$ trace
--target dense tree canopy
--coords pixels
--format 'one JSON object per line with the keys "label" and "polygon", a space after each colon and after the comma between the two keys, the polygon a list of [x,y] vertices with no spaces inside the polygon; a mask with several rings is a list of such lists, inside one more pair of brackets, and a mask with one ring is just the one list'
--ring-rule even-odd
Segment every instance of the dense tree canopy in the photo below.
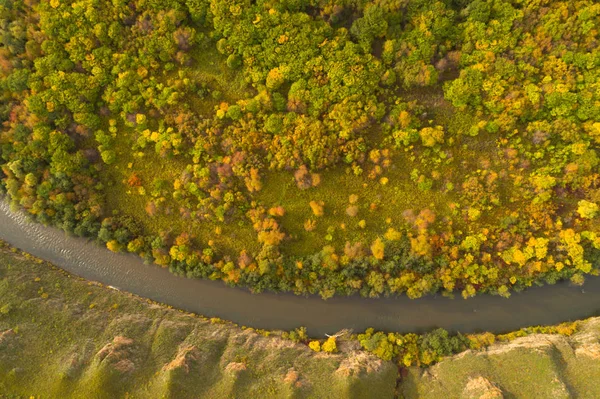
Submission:
{"label": "dense tree canopy", "polygon": [[382,295],[405,293],[412,298],[439,291],[470,296],[482,291],[505,295],[536,283],[569,278],[579,283],[586,274],[597,274],[600,260],[600,49],[600,6],[593,1],[507,0],[482,1],[369,0],[130,0],[6,0],[0,6],[0,191],[39,221],[78,235],[96,237],[112,251],[128,251],[189,277],[219,279],[233,285],[300,293]]}

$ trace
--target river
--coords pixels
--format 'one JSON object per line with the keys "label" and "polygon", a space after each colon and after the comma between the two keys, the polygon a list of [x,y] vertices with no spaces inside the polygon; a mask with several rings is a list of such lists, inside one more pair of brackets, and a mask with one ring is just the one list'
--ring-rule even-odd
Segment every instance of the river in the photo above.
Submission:
{"label": "river", "polygon": [[509,299],[488,295],[481,295],[465,300],[461,298],[451,299],[437,295],[413,300],[403,297],[369,299],[356,296],[335,298],[324,300],[316,296],[305,297],[288,294],[265,293],[253,294],[245,289],[228,287],[223,282],[183,278],[155,265],[146,265],[139,257],[129,254],[116,254],[86,239],[70,236],[60,230],[31,222],[22,212],[11,212],[6,202],[0,200],[0,238],[14,246],[35,256],[48,261],[73,274],[184,310],[210,317],[218,317],[243,325],[257,328],[290,330],[304,325],[311,336],[321,336],[347,328],[360,332],[370,327],[380,330],[402,332],[421,332],[437,327],[465,333],[484,331],[505,332],[533,325],[555,324],[596,315],[600,308],[600,278],[589,277],[583,287],[573,286],[567,282],[541,287],[534,287],[512,295]]}

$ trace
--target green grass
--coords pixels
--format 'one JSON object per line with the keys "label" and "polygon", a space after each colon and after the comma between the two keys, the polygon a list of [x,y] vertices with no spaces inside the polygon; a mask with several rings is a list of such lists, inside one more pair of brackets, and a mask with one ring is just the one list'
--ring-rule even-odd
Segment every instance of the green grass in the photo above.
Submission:
{"label": "green grass", "polygon": [[[184,152],[177,155],[162,157],[156,153],[151,142],[144,151],[132,151],[138,135],[135,129],[119,124],[118,132],[114,140],[114,147],[117,154],[116,161],[110,165],[102,164],[100,175],[101,180],[106,189],[106,202],[105,207],[108,215],[114,214],[131,216],[141,224],[147,234],[157,234],[161,232],[169,232],[176,235],[186,232],[191,234],[193,240],[199,247],[206,246],[209,240],[213,240],[213,249],[224,255],[237,256],[241,250],[255,251],[259,248],[254,231],[247,220],[230,224],[185,219],[179,215],[180,204],[171,197],[174,181],[181,177],[187,166],[192,164],[191,158]],[[194,80],[205,85],[212,91],[219,90],[222,94],[222,98],[217,100],[208,95],[202,100],[194,96],[189,98],[190,106],[212,115],[214,108],[222,101],[233,103],[249,94],[241,74],[227,67],[224,57],[215,50],[213,43],[198,49],[192,54],[195,61],[191,74]],[[149,216],[144,209],[152,198],[150,194],[156,179],[167,181],[169,187],[164,208],[170,208],[170,215],[160,211],[156,216]],[[134,172],[141,179],[143,191],[136,187],[130,187],[127,182]],[[97,144],[91,136],[85,144],[86,148],[95,147]],[[216,235],[217,226],[222,231]],[[108,124],[103,128],[108,129]]]}
{"label": "green grass", "polygon": [[[305,190],[298,190],[291,171],[269,172],[262,176],[263,189],[251,197],[267,208],[282,205],[286,212],[279,222],[287,237],[279,248],[285,256],[308,256],[320,251],[324,246],[332,245],[339,251],[348,242],[362,242],[367,247],[391,227],[404,232],[413,230],[402,215],[405,210],[412,210],[416,213],[426,208],[435,212],[438,224],[451,222],[457,230],[470,228],[451,206],[463,202],[459,196],[461,177],[456,174],[461,170],[478,170],[481,159],[493,160],[496,152],[495,140],[482,137],[473,138],[462,135],[478,120],[471,114],[458,112],[444,99],[440,87],[432,87],[399,94],[406,100],[417,101],[424,106],[432,123],[445,125],[448,139],[453,138],[455,144],[448,147],[454,154],[454,159],[443,159],[430,149],[424,149],[419,145],[391,152],[391,166],[374,179],[368,177],[373,164],[367,162],[361,175],[357,177],[349,167],[339,166],[321,171],[321,185]],[[109,213],[133,216],[143,227],[147,235],[168,232],[177,235],[183,232],[190,232],[197,247],[206,247],[210,239],[217,254],[235,257],[243,250],[256,254],[260,248],[254,229],[246,218],[239,218],[228,223],[211,222],[185,219],[179,213],[180,204],[171,197],[174,182],[192,161],[185,153],[164,158],[155,153],[152,145],[140,152],[131,150],[138,135],[133,128],[120,126],[115,144],[117,159],[114,164],[104,165],[100,175],[106,189],[106,208]],[[222,93],[221,98],[191,96],[188,100],[191,107],[208,116],[221,101],[232,103],[251,95],[241,73],[228,67],[223,56],[210,43],[198,48],[193,53],[194,65],[191,70],[192,79]],[[166,201],[156,216],[149,216],[145,211],[156,178],[168,182]],[[497,225],[500,219],[521,204],[505,204],[485,211],[476,225]],[[410,177],[413,171],[433,181],[432,188],[424,190]],[[351,194],[358,195],[359,214],[353,218],[346,214]],[[314,216],[309,205],[312,200],[325,202],[325,214],[319,218]],[[127,181],[134,172],[141,179],[143,190],[127,185]],[[304,225],[309,219],[317,222],[313,231],[306,231]],[[385,140],[378,131],[372,130],[373,140],[377,142]],[[381,177],[389,180],[385,185],[380,182]],[[448,190],[448,182],[456,186]],[[170,208],[169,214],[165,214],[164,208]],[[362,219],[364,227],[359,225]]]}
{"label": "green grass", "polygon": [[[145,150],[143,158],[136,158],[128,149],[132,146],[128,135],[122,135],[117,137],[118,159],[114,164],[104,166],[104,172],[100,175],[106,187],[106,207],[109,213],[114,213],[131,216],[142,225],[146,233],[157,234],[161,232],[170,232],[176,235],[186,232],[191,234],[197,244],[205,246],[210,239],[214,242],[214,246],[220,253],[235,256],[244,248],[251,250],[256,249],[258,245],[255,239],[255,234],[249,222],[230,224],[224,224],[213,222],[186,219],[180,216],[179,210],[180,206],[172,198],[166,197],[166,203],[162,206],[170,208],[170,215],[160,211],[154,216],[150,216],[145,210],[146,205],[152,198],[149,194],[153,188],[154,179],[163,179],[171,184],[169,191],[173,190],[172,183],[181,176],[187,165],[183,157],[162,158],[151,150]],[[145,193],[141,193],[138,188],[128,186],[127,181],[134,171],[141,180]],[[215,234],[217,227],[221,227],[221,234]]]}
{"label": "green grass", "polygon": [[[341,354],[317,354],[304,345],[282,340],[275,331],[268,337],[226,322],[215,322],[108,289],[66,274],[48,264],[0,249],[0,397],[81,398],[113,399],[118,398],[359,398],[392,398],[397,371],[394,365],[356,351],[351,343],[340,342]],[[337,371],[344,363],[350,362],[358,356],[364,359],[356,374],[348,377]],[[295,370],[298,376],[295,382],[285,376]]]}
{"label": "green grass", "polygon": [[[469,396],[467,386],[470,380],[481,377],[486,379],[501,391],[505,398],[600,398],[600,387],[597,383],[597,377],[600,373],[600,358],[598,354],[600,331],[600,319],[592,319],[583,323],[580,331],[570,337],[551,336],[538,334],[507,343],[495,344],[486,351],[480,352],[469,352],[446,359],[425,371],[414,368],[408,369],[408,375],[402,379],[402,393],[405,399],[414,398],[437,398],[441,397],[466,398],[480,396]],[[498,396],[486,396],[494,399]]]}
{"label": "green grass", "polygon": [[[475,138],[461,135],[477,120],[471,115],[458,112],[444,100],[439,88],[425,88],[403,96],[408,100],[417,100],[425,106],[433,125],[442,124],[447,128],[447,139],[454,138],[455,144],[451,147],[455,157],[451,160],[443,160],[430,150],[416,146],[394,151],[390,155],[391,166],[373,180],[367,176],[373,164],[368,162],[361,176],[355,176],[350,169],[342,166],[320,172],[322,182],[318,187],[302,190],[297,189],[291,172],[270,172],[264,180],[264,187],[256,196],[266,207],[282,205],[286,212],[281,225],[290,238],[283,246],[283,253],[291,255],[309,255],[321,250],[326,245],[332,245],[342,249],[346,241],[355,242],[360,241],[368,245],[390,227],[400,231],[411,231],[410,227],[402,215],[403,211],[410,209],[417,213],[426,207],[437,214],[436,223],[447,223],[444,218],[449,217],[456,228],[469,228],[462,218],[452,214],[451,205],[460,203],[457,184],[461,181],[457,171],[478,169],[481,159],[494,161],[496,149],[495,139]],[[492,225],[518,204],[512,204],[495,213],[486,211],[478,223]],[[410,177],[413,169],[433,181],[432,189],[424,190]],[[359,214],[354,217],[347,216],[346,212],[351,194],[358,195]],[[309,204],[312,200],[325,202],[325,214],[321,217],[314,217]],[[316,228],[310,232],[304,231],[304,222],[310,219],[317,221]],[[365,219],[366,227],[359,227],[358,222]],[[389,179],[386,185],[380,183],[381,177]],[[456,188],[448,189],[447,183],[454,183]],[[438,172],[439,178],[432,178],[432,172]],[[370,210],[370,204],[376,204],[376,210]],[[331,241],[326,238],[332,230]]]}
{"label": "green grass", "polygon": [[226,58],[216,50],[216,46],[211,42],[203,46],[199,47],[192,51],[192,56],[195,62],[191,72],[193,81],[206,84],[213,91],[219,91],[222,95],[221,99],[214,99],[209,96],[201,101],[192,100],[190,105],[208,116],[214,112],[214,107],[218,105],[222,100],[233,104],[238,100],[245,98],[253,94],[252,90],[248,88],[243,76],[238,70],[234,70],[228,67],[226,63]]}
{"label": "green grass", "polygon": [[[457,161],[441,161],[434,165],[422,165],[421,159],[427,159],[431,154],[422,154],[423,150],[407,149],[407,151],[397,151],[391,157],[391,166],[374,179],[368,178],[370,167],[366,167],[362,175],[356,177],[349,168],[341,166],[321,171],[322,182],[319,186],[305,190],[297,189],[292,172],[270,172],[263,178],[263,189],[253,196],[267,208],[280,205],[287,211],[280,223],[287,236],[281,251],[287,255],[310,255],[319,251],[327,244],[341,249],[347,241],[369,244],[391,227],[401,231],[410,229],[402,215],[403,210],[412,209],[417,213],[426,207],[438,214],[438,221],[452,213],[448,205],[458,201],[454,190],[446,190],[446,183],[454,180],[453,172],[457,167]],[[169,216],[161,212],[152,218],[144,211],[154,179],[159,178],[171,183],[179,178],[191,160],[184,156],[160,157],[151,149],[144,150],[142,157],[137,157],[129,150],[133,144],[134,129],[123,128],[117,138],[118,159],[113,165],[105,165],[101,175],[108,188],[107,208],[133,217],[141,222],[147,232],[172,231],[175,235],[185,231],[192,233],[201,245],[212,239],[219,253],[234,255],[245,249],[251,252],[259,248],[255,233],[248,222],[226,224],[190,221],[179,217],[177,201],[167,198],[167,206],[173,210]],[[437,111],[431,115],[441,122],[448,125],[452,135],[459,135],[461,130],[467,129],[473,120],[471,116],[453,112],[451,108],[437,104],[445,101],[439,92],[425,92],[418,95],[420,101]],[[467,162],[470,169],[477,169],[477,159],[494,152],[495,146],[492,140],[476,152],[460,147],[456,148],[455,159]],[[229,78],[236,82],[227,96],[233,96],[237,93],[233,88],[242,84],[231,76],[217,73],[224,67],[217,61],[207,61],[203,65],[209,69],[197,73],[207,73],[215,79]],[[429,178],[432,170],[439,172],[441,178],[434,180],[432,189],[424,191],[409,176],[414,169]],[[125,182],[134,171],[141,178],[146,194],[140,194],[139,189],[129,187]],[[346,214],[350,194],[358,195],[359,214],[353,218]],[[325,215],[315,218],[308,203],[312,200],[325,202]],[[504,211],[500,214],[485,213],[482,222],[494,224]],[[304,223],[310,219],[316,220],[316,228],[309,232],[304,229]],[[219,60],[220,55],[208,52],[201,57]],[[452,218],[457,227],[462,223],[460,218]],[[388,183],[384,185],[380,182],[381,177],[388,178]],[[364,229],[358,225],[361,219],[367,223]],[[219,225],[222,229],[222,235],[214,234]],[[377,206],[375,210],[370,209],[371,203]]]}
{"label": "green grass", "polygon": [[[411,168],[403,167],[410,161],[397,157],[390,169],[375,180],[362,176],[357,177],[341,168],[337,168],[324,173],[322,183],[317,187],[302,191],[297,188],[292,174],[288,172],[271,173],[265,180],[264,188],[256,197],[267,206],[282,205],[286,212],[282,220],[283,228],[291,238],[284,246],[284,253],[299,255],[308,255],[320,251],[324,245],[332,245],[342,249],[346,241],[355,242],[359,241],[369,245],[378,236],[382,236],[391,226],[399,230],[407,224],[402,215],[403,210],[412,209],[417,213],[424,208],[428,208],[439,214],[445,213],[452,196],[437,190],[421,191],[409,176]],[[358,214],[353,217],[347,215],[346,210],[349,205],[349,197],[354,194],[360,197],[356,203],[359,209]],[[324,201],[324,216],[314,216],[309,203],[313,201]],[[316,220],[316,228],[311,232],[304,230],[304,222],[310,219]],[[388,178],[388,183],[384,185],[378,180],[382,177]],[[364,228],[358,225],[362,219],[366,224]],[[371,204],[375,204],[376,208],[371,210]],[[329,233],[331,240],[326,239]]]}

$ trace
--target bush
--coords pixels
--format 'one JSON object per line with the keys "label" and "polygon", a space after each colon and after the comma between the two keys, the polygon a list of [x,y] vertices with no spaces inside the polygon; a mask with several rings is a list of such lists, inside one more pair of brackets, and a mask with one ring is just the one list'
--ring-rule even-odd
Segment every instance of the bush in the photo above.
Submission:
{"label": "bush", "polygon": [[309,348],[316,352],[320,352],[321,350],[321,346],[319,341],[313,340],[315,341],[311,341],[308,346],[309,346]]}
{"label": "bush", "polygon": [[332,353],[337,352],[337,348],[336,341],[335,337],[329,337],[322,345],[322,350],[326,352]]}

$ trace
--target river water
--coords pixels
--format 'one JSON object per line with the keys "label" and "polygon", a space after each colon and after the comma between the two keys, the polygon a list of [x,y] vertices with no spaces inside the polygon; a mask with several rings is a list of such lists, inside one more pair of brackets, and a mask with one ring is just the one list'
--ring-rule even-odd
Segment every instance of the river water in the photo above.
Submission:
{"label": "river water", "polygon": [[340,297],[324,300],[316,296],[304,297],[287,294],[263,293],[254,295],[245,289],[228,287],[221,282],[183,278],[172,274],[166,269],[144,264],[139,257],[129,254],[116,254],[86,239],[70,236],[57,229],[30,222],[22,212],[11,212],[7,204],[0,200],[0,238],[18,248],[50,262],[73,274],[184,310],[210,317],[217,317],[254,328],[290,330],[303,325],[313,337],[334,333],[347,327],[358,333],[370,327],[380,330],[402,332],[419,332],[438,327],[465,333],[484,331],[505,332],[532,325],[555,324],[566,321],[580,319],[595,315],[600,311],[600,278],[589,277],[583,287],[562,283],[550,286],[536,287],[512,295],[509,299],[488,295],[480,295],[467,300],[432,296],[414,300],[403,297],[372,299],[357,297]]}

